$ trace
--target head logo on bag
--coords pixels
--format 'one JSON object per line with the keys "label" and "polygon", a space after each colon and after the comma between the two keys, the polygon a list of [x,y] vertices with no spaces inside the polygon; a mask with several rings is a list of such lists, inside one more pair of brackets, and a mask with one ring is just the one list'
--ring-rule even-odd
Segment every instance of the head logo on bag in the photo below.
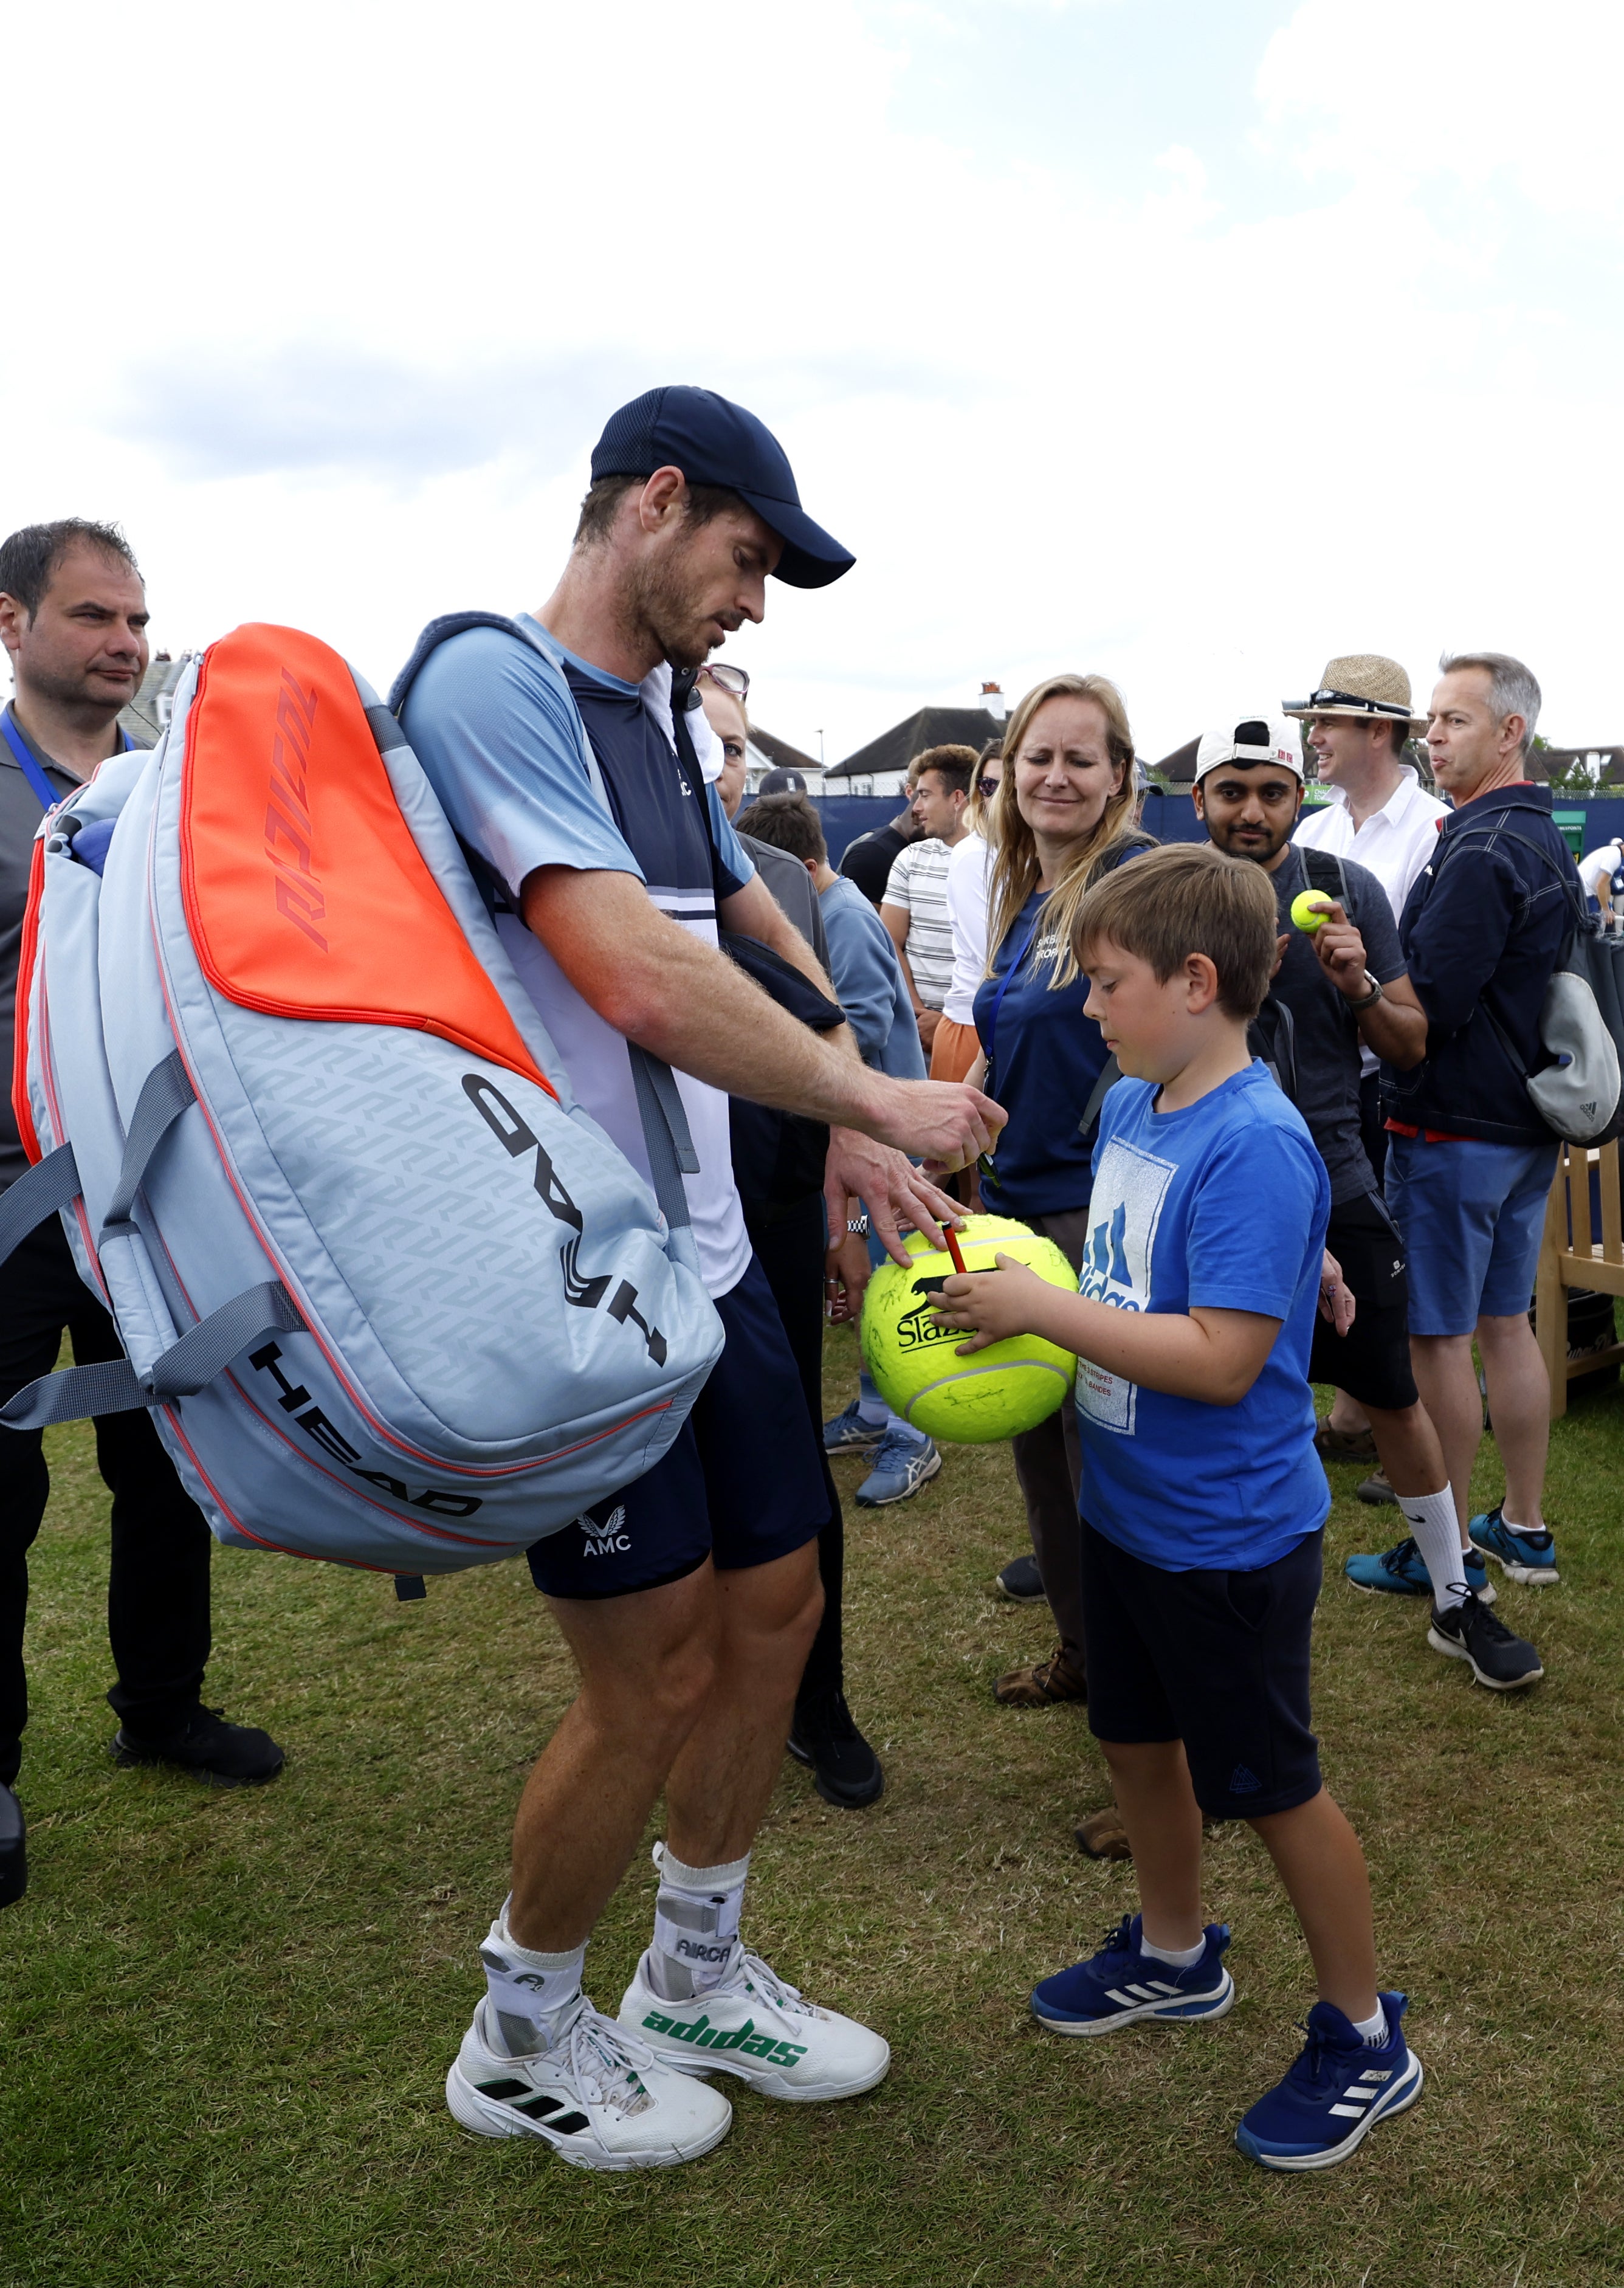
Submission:
{"label": "head logo on bag", "polygon": [[49,817],[36,854],[19,989],[18,1114],[36,1166],[0,1198],[0,1253],[59,1209],[84,1279],[114,1309],[128,1360],[44,1378],[0,1412],[12,1427],[144,1404],[219,1538],[416,1576],[512,1555],[638,1476],[669,1446],[721,1347],[720,1326],[699,1277],[678,1171],[693,1159],[671,1076],[646,1060],[637,1078],[659,1198],[575,1103],[552,1045],[510,965],[450,830],[394,719],[327,646],[297,631],[251,625],[217,643],[182,684],[161,746],[117,758]]}

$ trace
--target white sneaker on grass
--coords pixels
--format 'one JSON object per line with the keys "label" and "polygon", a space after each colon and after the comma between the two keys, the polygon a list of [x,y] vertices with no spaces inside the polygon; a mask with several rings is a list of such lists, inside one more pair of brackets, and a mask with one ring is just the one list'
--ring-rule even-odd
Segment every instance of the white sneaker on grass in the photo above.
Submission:
{"label": "white sneaker on grass", "polygon": [[487,2002],[481,2001],[447,2080],[446,2093],[451,2113],[464,2128],[488,2137],[535,2136],[573,2166],[614,2172],[674,2165],[709,2152],[725,2138],[732,2124],[732,2107],[718,2092],[657,2062],[646,2045],[582,1999],[579,2012],[550,2050],[516,2058],[491,2047],[487,2036]]}
{"label": "white sneaker on grass", "polygon": [[661,1998],[650,1982],[646,1952],[620,2006],[620,2023],[652,2049],[660,2064],[695,2077],[720,2071],[732,2073],[766,2096],[790,2101],[829,2101],[859,2094],[877,2085],[890,2069],[890,2049],[883,2038],[852,2019],[812,2005],[759,1958],[740,1948],[728,1978],[692,2001]]}

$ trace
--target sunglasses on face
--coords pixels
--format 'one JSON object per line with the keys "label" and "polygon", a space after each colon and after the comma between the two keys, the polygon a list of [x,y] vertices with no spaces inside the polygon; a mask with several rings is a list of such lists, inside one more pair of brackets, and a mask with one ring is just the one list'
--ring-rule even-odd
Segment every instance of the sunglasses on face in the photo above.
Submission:
{"label": "sunglasses on face", "polygon": [[737,665],[723,663],[708,663],[699,669],[697,677],[710,679],[718,689],[741,701],[747,696],[749,686],[749,672]]}
{"label": "sunglasses on face", "polygon": [[989,800],[994,797],[1002,782],[997,778],[987,776],[981,776],[976,782],[978,794],[985,800]]}

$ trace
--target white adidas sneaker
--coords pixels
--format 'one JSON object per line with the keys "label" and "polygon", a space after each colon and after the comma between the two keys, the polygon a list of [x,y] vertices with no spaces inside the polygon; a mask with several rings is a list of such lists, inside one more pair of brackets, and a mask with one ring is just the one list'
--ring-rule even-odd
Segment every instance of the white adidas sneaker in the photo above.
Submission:
{"label": "white adidas sneaker", "polygon": [[482,2000],[447,2079],[446,2093],[450,2111],[463,2126],[482,2136],[537,2136],[570,2165],[608,2172],[671,2165],[707,2154],[725,2138],[732,2124],[732,2107],[720,2093],[659,2062],[645,2043],[593,2008],[582,1998],[580,2011],[553,2049],[515,2059],[491,2048],[486,2038],[486,2002]]}
{"label": "white adidas sneaker", "polygon": [[661,2065],[694,2077],[721,2071],[733,2074],[766,2096],[791,2101],[830,2101],[859,2094],[875,2086],[889,2071],[891,2054],[885,2039],[856,2022],[809,2003],[758,1957],[740,1948],[728,1979],[692,2001],[669,2002],[658,1996],[647,1976],[648,1955],[645,1953],[620,2006],[620,2023],[650,2048]]}

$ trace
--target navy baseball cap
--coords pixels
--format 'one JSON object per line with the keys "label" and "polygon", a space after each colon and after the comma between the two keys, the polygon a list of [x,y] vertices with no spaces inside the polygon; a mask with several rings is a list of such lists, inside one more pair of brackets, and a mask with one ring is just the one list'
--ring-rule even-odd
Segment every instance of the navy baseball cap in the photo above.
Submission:
{"label": "navy baseball cap", "polygon": [[622,474],[646,477],[663,465],[677,467],[690,482],[734,490],[784,544],[775,576],[800,588],[827,585],[849,570],[856,559],[804,512],[788,457],[770,431],[757,417],[714,392],[687,385],[667,385],[651,391],[612,414],[591,455],[590,480]]}

